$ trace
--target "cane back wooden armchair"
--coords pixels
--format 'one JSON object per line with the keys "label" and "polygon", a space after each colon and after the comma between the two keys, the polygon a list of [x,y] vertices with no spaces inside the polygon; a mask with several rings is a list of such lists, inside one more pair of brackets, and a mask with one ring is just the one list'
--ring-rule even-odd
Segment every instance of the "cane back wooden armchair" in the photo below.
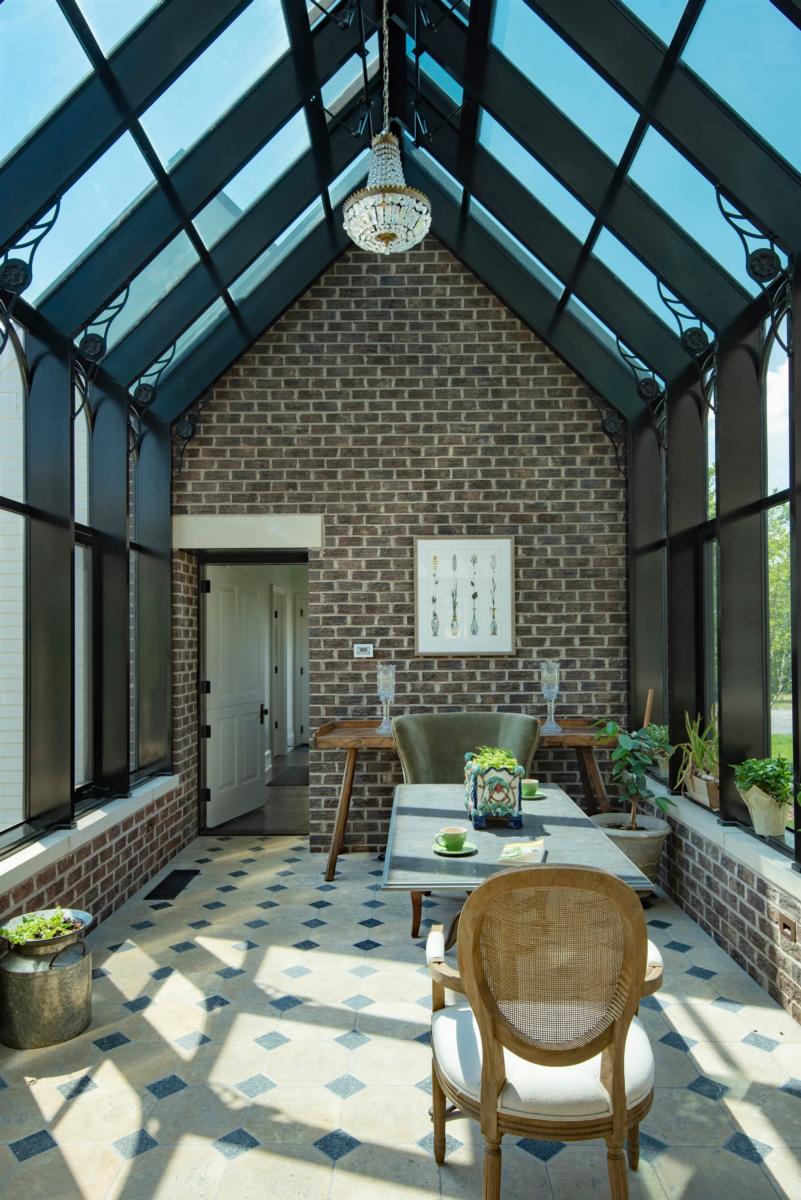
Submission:
{"label": "cane back wooden armchair", "polygon": [[[434,1153],[439,1164],[445,1160],[446,1099],[479,1122],[485,1140],[483,1200],[500,1198],[502,1136],[508,1133],[531,1138],[568,1141],[602,1138],[606,1141],[611,1200],[629,1200],[626,1161],[636,1171],[639,1157],[639,1125],[652,1105],[654,1066],[649,1039],[635,1015],[641,998],[661,983],[661,968],[647,966],[647,936],[642,906],[632,888],[602,870],[545,865],[503,872],[488,879],[471,894],[462,911],[458,935],[458,973],[445,964],[441,934],[432,932],[428,958],[433,980],[432,1032]],[[468,1003],[445,1005],[445,989],[463,993]]]}

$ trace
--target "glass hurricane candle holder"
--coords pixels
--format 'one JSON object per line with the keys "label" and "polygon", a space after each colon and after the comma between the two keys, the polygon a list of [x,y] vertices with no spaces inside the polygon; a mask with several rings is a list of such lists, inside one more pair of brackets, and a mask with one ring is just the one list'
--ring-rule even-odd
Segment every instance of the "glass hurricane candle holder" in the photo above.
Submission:
{"label": "glass hurricane candle holder", "polygon": [[378,662],[377,667],[377,686],[379,699],[382,704],[383,719],[376,732],[380,734],[392,734],[392,729],[389,714],[389,704],[395,700],[395,663]]}
{"label": "glass hurricane candle holder", "polygon": [[560,674],[560,660],[545,660],[540,663],[541,675],[541,690],[547,704],[547,718],[540,732],[545,734],[561,732],[561,728],[555,720],[554,712],[555,702],[559,692]]}

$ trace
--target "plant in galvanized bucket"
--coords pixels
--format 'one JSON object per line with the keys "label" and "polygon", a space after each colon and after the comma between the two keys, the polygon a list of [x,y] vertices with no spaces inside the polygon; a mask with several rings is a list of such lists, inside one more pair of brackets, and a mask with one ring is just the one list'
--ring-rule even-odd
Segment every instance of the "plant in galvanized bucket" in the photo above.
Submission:
{"label": "plant in galvanized bucket", "polygon": [[509,750],[495,747],[481,746],[465,755],[465,802],[468,815],[476,829],[485,828],[487,819],[502,819],[513,828],[522,828],[522,780],[524,769]]}
{"label": "plant in galvanized bucket", "polygon": [[20,917],[19,923],[10,928],[0,928],[0,937],[4,938],[13,946],[23,946],[33,942],[40,943],[75,933],[83,928],[83,922],[57,906],[52,912],[26,914]]}
{"label": "plant in galvanized bucket", "polygon": [[791,801],[793,777],[791,764],[782,755],[775,758],[758,759],[752,758],[734,766],[735,785],[748,808],[755,832],[763,836],[781,837],[784,832],[787,808]]}
{"label": "plant in galvanized bucket", "polygon": [[615,721],[602,721],[595,723],[599,731],[596,739],[603,743],[616,738],[616,744],[611,754],[611,772],[613,781],[618,784],[628,813],[598,813],[591,818],[650,879],[656,879],[663,845],[669,831],[668,823],[660,818],[641,814],[638,809],[642,800],[651,799],[662,813],[666,813],[672,802],[665,796],[653,792],[648,786],[647,770],[653,766],[657,756],[658,734],[656,744],[651,733],[651,726],[632,732],[625,731]]}

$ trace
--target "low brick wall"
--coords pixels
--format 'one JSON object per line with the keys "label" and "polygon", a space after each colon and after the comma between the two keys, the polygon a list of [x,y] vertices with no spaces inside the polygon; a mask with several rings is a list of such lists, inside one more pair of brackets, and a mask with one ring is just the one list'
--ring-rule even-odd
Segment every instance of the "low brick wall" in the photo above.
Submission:
{"label": "low brick wall", "polygon": [[61,905],[89,911],[100,923],[166,866],[175,855],[197,834],[197,811],[194,790],[179,786],[155,799],[144,808],[126,818],[78,849],[51,864],[5,893],[0,893],[0,925],[23,912]]}
{"label": "low brick wall", "polygon": [[661,863],[659,882],[666,892],[750,975],[797,1021],[801,1022],[801,943],[791,942],[780,934],[777,917],[780,911],[795,920],[801,936],[801,903],[730,856],[709,838],[672,817],[668,817],[672,832],[666,843]]}

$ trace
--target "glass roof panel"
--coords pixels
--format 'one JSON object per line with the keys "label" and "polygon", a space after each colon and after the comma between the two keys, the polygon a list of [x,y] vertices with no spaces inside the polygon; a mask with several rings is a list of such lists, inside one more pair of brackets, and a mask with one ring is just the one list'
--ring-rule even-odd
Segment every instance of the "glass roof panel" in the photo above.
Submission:
{"label": "glass roof panel", "polygon": [[228,232],[244,213],[274,185],[310,146],[305,110],[300,110],[249,161],[196,215],[193,222],[209,250]]}
{"label": "glass roof panel", "polygon": [[593,245],[592,257],[601,261],[605,265],[658,317],[676,333],[676,323],[659,294],[656,275],[613,234],[607,229],[603,229]]}
{"label": "glass roof panel", "polygon": [[755,294],[759,289],[746,273],[745,258],[739,238],[723,217],[718,207],[714,186],[681,154],[654,129],[649,128],[631,165],[629,176],[636,183],[727,271],[751,293]]}
{"label": "glass roof panel", "polygon": [[415,147],[411,139],[407,136],[404,140],[405,153],[419,160],[423,169],[460,205],[463,197],[463,185],[444,168],[435,157],[421,147]]}
{"label": "glass roof panel", "polygon": [[307,0],[307,13],[309,20],[310,26],[313,27],[326,16],[328,10],[334,9],[340,0],[314,0]]}
{"label": "glass roof panel", "polygon": [[[337,112],[349,102],[352,98],[363,90],[363,75],[362,58],[360,54],[354,53],[345,62],[323,85],[320,92],[323,107],[330,113]],[[378,34],[374,33],[366,42],[368,76],[372,77],[378,68],[379,60],[379,47]]]}
{"label": "glass roof panel", "polygon": [[[428,52],[423,52],[420,56],[421,69],[439,89],[443,91],[457,105],[461,105],[463,98],[463,88],[451,74],[434,58]],[[406,39],[406,49],[408,57],[413,61],[415,57],[414,53],[415,41],[408,33]]]}
{"label": "glass roof panel", "polygon": [[108,55],[164,0],[78,0],[78,4],[103,52]]}
{"label": "glass roof panel", "polygon": [[799,119],[799,70],[801,66],[801,30],[771,4],[761,0],[706,0],[683,55],[683,60],[746,121],[797,168],[801,170],[801,123]]}
{"label": "glass roof panel", "polygon": [[186,233],[182,231],[166,245],[162,251],[132,280],[127,301],[109,327],[107,341],[109,350],[120,341],[159,301],[163,299],[189,270],[200,261],[199,257]]}
{"label": "glass roof panel", "polygon": [[171,168],[195,142],[215,124],[288,48],[288,39],[281,4],[252,0],[250,4],[141,116],[141,123],[163,163]]}
{"label": "glass roof panel", "polygon": [[638,115],[634,109],[522,0],[506,0],[496,5],[491,35],[492,43],[576,125],[614,160],[619,158],[633,130]]}
{"label": "glass roof panel", "polygon": [[470,211],[477,221],[496,241],[505,250],[557,299],[562,293],[565,285],[546,266],[495,217],[472,196],[470,202]]}
{"label": "glass roof panel", "polygon": [[0,158],[3,162],[59,105],[75,87],[91,74],[91,64],[55,0],[6,0],[0,6]]}
{"label": "glass roof panel", "polygon": [[63,196],[59,214],[53,227],[40,243],[34,259],[32,283],[25,293],[25,299],[34,304],[90,251],[125,215],[136,202],[155,185],[155,180],[130,134],[125,133],[73,184]]}
{"label": "glass roof panel", "polygon": [[[173,371],[180,362],[184,360],[200,339],[207,334],[223,320],[229,311],[227,306],[222,298],[217,298],[179,337],[175,343],[175,354],[166,368],[161,378],[166,379]],[[164,351],[159,357],[164,357]]]}
{"label": "glass roof panel", "polygon": [[524,147],[498,122],[487,111],[481,110],[478,140],[506,169],[564,225],[578,238],[584,241],[593,223],[593,215]]}
{"label": "glass roof panel", "polygon": [[322,200],[318,197],[290,224],[284,232],[243,271],[230,287],[230,295],[236,301],[243,300],[278,267],[287,256],[323,219],[324,211]]}
{"label": "glass roof panel", "polygon": [[649,27],[665,44],[669,44],[672,38],[686,5],[686,0],[622,0],[626,7],[630,9],[642,23]]}
{"label": "glass roof panel", "polygon": [[370,153],[369,148],[364,148],[360,154],[343,170],[329,186],[329,197],[332,208],[336,209],[351,192],[355,190],[366,181]]}
{"label": "glass roof panel", "polygon": [[611,353],[619,358],[616,335],[612,329],[604,322],[576,296],[572,295],[565,306],[565,311],[576,317],[580,324],[585,328]]}

